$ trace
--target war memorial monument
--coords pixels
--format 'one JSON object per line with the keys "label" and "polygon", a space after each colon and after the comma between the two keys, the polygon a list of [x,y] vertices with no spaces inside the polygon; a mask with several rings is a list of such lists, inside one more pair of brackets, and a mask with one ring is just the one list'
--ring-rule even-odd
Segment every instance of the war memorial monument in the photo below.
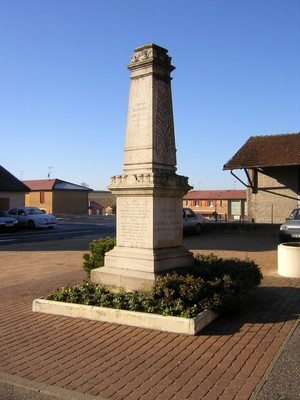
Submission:
{"label": "war memorial monument", "polygon": [[109,188],[116,197],[116,246],[105,255],[104,267],[92,270],[91,277],[92,282],[129,290],[146,290],[151,287],[157,275],[182,267],[189,266],[193,263],[193,256],[183,245],[182,222],[182,198],[191,188],[188,183],[188,177],[176,175],[176,154],[171,87],[171,73],[174,69],[167,50],[153,43],[135,49],[128,68],[131,72],[125,145],[124,151],[123,174],[112,176]]}

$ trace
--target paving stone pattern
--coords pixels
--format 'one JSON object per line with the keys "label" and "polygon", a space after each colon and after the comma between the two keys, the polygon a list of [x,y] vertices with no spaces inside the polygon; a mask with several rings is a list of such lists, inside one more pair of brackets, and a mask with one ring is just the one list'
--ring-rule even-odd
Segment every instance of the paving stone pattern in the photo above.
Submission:
{"label": "paving stone pattern", "polygon": [[0,328],[0,371],[18,377],[110,400],[217,400],[245,400],[250,398],[294,325],[299,314],[300,294],[300,279],[279,277],[276,272],[276,242],[274,238],[265,237],[257,250],[252,244],[247,247],[240,237],[232,237],[222,245],[222,236],[215,236],[187,238],[185,245],[192,250],[209,253],[215,248],[214,253],[226,256],[249,257],[259,261],[265,277],[262,286],[256,290],[251,302],[244,311],[230,318],[219,318],[195,337],[85,320],[35,313],[31,312],[33,299],[48,294],[58,287],[80,282],[86,278],[81,267],[83,251],[17,250],[12,246],[2,246],[0,262],[0,307],[1,311]]}

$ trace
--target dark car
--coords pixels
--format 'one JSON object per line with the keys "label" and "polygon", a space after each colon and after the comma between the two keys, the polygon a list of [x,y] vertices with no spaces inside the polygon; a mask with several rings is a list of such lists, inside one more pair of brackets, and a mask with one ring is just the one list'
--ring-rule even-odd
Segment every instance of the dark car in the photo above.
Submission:
{"label": "dark car", "polygon": [[18,221],[14,218],[7,215],[2,211],[0,211],[0,230],[3,231],[15,231],[18,225]]}
{"label": "dark car", "polygon": [[183,208],[183,233],[186,234],[200,234],[202,231],[205,223],[205,219],[204,218],[201,214],[195,213],[192,209],[188,208]]}
{"label": "dark car", "polygon": [[290,215],[286,220],[280,227],[279,236],[279,241],[280,243],[289,242],[296,242],[300,241],[300,208],[297,208],[292,211]]}

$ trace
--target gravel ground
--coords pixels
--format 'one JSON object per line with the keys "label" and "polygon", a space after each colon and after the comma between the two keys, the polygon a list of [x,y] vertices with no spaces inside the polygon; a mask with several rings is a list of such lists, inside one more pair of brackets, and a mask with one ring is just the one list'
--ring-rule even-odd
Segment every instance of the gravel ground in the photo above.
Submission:
{"label": "gravel ground", "polygon": [[[265,276],[270,275],[277,275],[277,250],[278,240],[277,236],[271,235],[237,234],[204,234],[197,236],[185,236],[183,243],[186,248],[195,253],[208,254],[212,253],[221,257],[228,258],[233,257],[243,259],[248,258],[255,261],[262,269]],[[42,265],[50,267],[43,270],[51,275],[51,265],[57,264],[82,266],[82,255],[89,251],[89,244],[93,238],[89,237],[80,238],[33,243],[1,245],[0,249],[1,253],[1,268],[10,268],[14,265],[14,272],[22,275],[22,266],[26,256],[26,262],[30,263],[34,271]],[[15,279],[12,275],[11,279]]]}

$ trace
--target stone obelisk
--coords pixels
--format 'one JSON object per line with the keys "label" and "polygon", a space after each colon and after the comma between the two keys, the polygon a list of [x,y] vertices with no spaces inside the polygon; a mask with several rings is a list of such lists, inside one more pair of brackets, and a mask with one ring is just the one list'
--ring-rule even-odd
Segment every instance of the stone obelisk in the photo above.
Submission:
{"label": "stone obelisk", "polygon": [[193,261],[192,254],[183,246],[182,225],[182,199],[189,189],[188,178],[176,174],[176,155],[171,88],[171,73],[174,69],[167,50],[154,44],[149,44],[135,49],[128,68],[131,72],[129,99],[124,159],[123,174],[112,177],[109,188],[116,197],[116,219],[117,223],[116,246],[106,254],[104,267],[93,270],[90,276],[93,282],[131,290],[149,289],[158,275],[174,269],[191,265]]}

